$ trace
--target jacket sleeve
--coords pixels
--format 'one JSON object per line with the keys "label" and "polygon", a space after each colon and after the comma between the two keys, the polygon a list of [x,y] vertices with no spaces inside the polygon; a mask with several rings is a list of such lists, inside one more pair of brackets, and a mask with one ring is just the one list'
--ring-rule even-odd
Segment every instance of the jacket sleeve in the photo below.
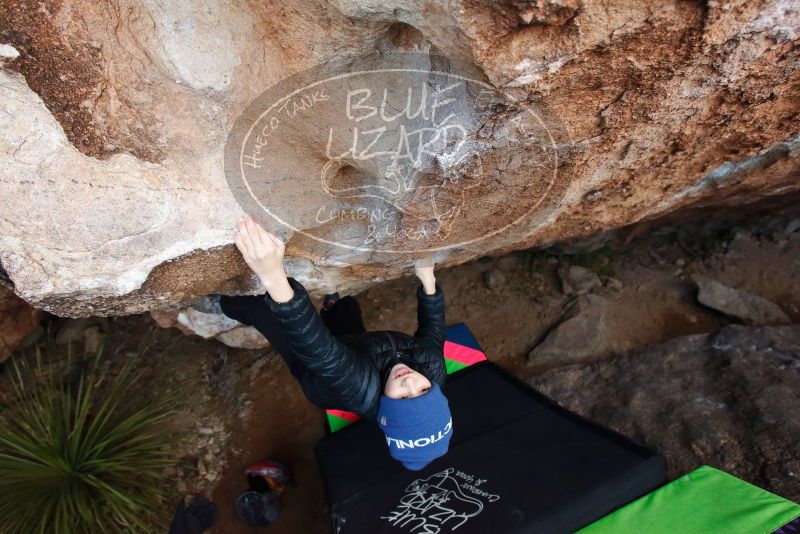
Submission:
{"label": "jacket sleeve", "polygon": [[273,300],[267,292],[264,297],[268,307],[281,326],[287,342],[294,354],[310,371],[314,373],[327,388],[339,398],[347,409],[359,413],[366,413],[377,399],[375,395],[379,388],[379,377],[369,359],[362,357],[351,348],[332,335],[322,321],[311,302],[308,293],[302,285],[291,276],[288,280],[294,294],[288,302],[280,303]]}
{"label": "jacket sleeve", "polygon": [[418,305],[417,309],[418,327],[414,337],[419,339],[424,348],[423,353],[426,361],[421,362],[428,365],[434,375],[434,379],[440,384],[444,383],[446,375],[444,360],[444,346],[446,325],[445,320],[445,306],[443,288],[436,282],[436,292],[432,295],[428,295],[424,292],[424,288],[421,284],[417,290],[417,297]]}

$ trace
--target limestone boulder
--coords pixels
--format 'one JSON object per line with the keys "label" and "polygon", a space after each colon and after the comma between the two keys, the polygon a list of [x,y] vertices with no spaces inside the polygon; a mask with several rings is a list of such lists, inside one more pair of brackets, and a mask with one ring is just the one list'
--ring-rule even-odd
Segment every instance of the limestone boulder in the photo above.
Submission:
{"label": "limestone boulder", "polygon": [[[433,256],[440,265],[454,265],[476,257],[593,235],[684,211],[722,216],[766,199],[777,202],[799,190],[800,104],[800,4],[783,0],[713,2],[573,0],[539,2],[321,0],[260,2],[123,0],[112,3],[83,0],[47,0],[36,3],[6,0],[0,16],[0,273],[28,303],[63,316],[112,315],[183,306],[205,294],[261,291],[231,244],[235,220],[243,211],[252,212],[287,242],[288,271],[316,295],[335,290],[351,292],[406,273],[418,256]],[[431,88],[419,114],[420,94],[397,122],[405,89]],[[367,99],[360,84],[375,72],[368,96],[378,98],[386,88],[394,99],[387,108]],[[404,70],[403,56],[426,68]]]}

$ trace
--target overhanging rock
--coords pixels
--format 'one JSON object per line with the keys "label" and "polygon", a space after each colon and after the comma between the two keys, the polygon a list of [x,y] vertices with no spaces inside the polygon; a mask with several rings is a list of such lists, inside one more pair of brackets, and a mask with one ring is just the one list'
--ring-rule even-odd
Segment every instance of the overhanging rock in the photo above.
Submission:
{"label": "overhanging rock", "polygon": [[[368,2],[357,0],[309,5],[298,0],[234,5],[224,1],[159,3],[147,0],[110,4],[76,0],[33,13],[21,3],[9,2],[0,15],[0,265],[23,299],[60,315],[124,314],[185,304],[203,294],[259,291],[231,243],[235,217],[247,209],[288,240],[289,272],[316,294],[335,289],[348,292],[406,273],[414,257],[433,254],[443,266],[563,239],[586,236],[691,207],[718,206],[728,209],[798,190],[799,76],[797,68],[800,7],[794,2],[659,3],[565,0],[541,2]],[[385,151],[346,150],[356,126],[363,126],[358,142],[370,144],[381,121],[394,124],[380,143],[394,143],[400,133],[390,111],[364,119],[374,103],[329,84],[331,100],[313,99],[315,82],[333,79],[346,65],[386,72],[398,54],[420,56],[429,73],[411,80],[440,91],[442,104],[453,75],[470,74],[440,111],[455,108],[456,129],[433,115],[432,92],[422,115],[402,117],[405,162]],[[230,175],[231,137],[246,120],[261,126],[254,136],[242,135],[240,153],[264,131],[253,106],[282,101],[268,91],[288,81],[303,82],[290,110],[303,120],[285,121],[257,155],[267,164],[256,177]],[[400,97],[405,82],[385,75],[370,87],[378,98],[381,82]],[[440,57],[460,67],[443,70]]]}

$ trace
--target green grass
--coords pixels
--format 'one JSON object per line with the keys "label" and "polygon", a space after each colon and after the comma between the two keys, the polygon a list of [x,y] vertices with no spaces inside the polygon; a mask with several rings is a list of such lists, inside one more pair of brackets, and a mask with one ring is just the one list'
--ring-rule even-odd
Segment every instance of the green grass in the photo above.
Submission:
{"label": "green grass", "polygon": [[172,400],[168,398],[150,402],[132,393],[131,388],[143,375],[133,371],[133,357],[114,378],[101,370],[99,353],[93,360],[74,362],[71,357],[65,362],[52,362],[37,349],[35,353],[16,357],[11,367],[12,401],[0,411],[0,532],[11,534],[74,534],[113,532],[155,532],[154,524],[163,526],[167,509],[161,484],[163,469],[175,463],[170,447],[177,440],[170,425]]}

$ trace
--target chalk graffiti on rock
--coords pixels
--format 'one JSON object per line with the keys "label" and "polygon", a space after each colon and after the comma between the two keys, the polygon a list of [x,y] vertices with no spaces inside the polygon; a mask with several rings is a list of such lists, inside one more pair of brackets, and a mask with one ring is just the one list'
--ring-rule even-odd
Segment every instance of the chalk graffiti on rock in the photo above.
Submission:
{"label": "chalk graffiti on rock", "polygon": [[361,58],[321,65],[298,73],[269,88],[243,111],[229,136],[225,151],[225,172],[232,192],[244,211],[263,214],[288,231],[306,237],[303,246],[330,250],[330,246],[385,254],[434,253],[465,247],[538,215],[541,219],[566,189],[556,186],[560,150],[569,145],[565,129],[536,103],[521,101],[489,84],[477,70],[442,57],[423,54],[389,54],[376,59]]}
{"label": "chalk graffiti on rock", "polygon": [[393,526],[414,534],[437,534],[447,532],[453,532],[484,511],[486,505],[499,501],[501,497],[480,487],[487,481],[473,475],[452,468],[448,468],[427,478],[415,480],[407,486],[398,504],[387,514],[380,517]]}
{"label": "chalk graffiti on rock", "polygon": [[[368,86],[347,90],[343,115],[347,120],[329,128],[325,152],[326,160],[320,172],[321,188],[334,200],[376,198],[388,204],[398,213],[413,217],[417,221],[413,230],[397,228],[397,217],[371,223],[366,229],[364,245],[404,232],[403,238],[416,241],[426,239],[435,233],[441,238],[448,236],[455,218],[463,209],[464,195],[454,196],[458,200],[443,207],[437,204],[437,194],[434,190],[453,186],[457,180],[448,178],[447,170],[459,170],[448,175],[461,179],[466,188],[478,186],[480,173],[473,168],[470,181],[460,167],[474,154],[474,148],[467,145],[471,133],[462,121],[463,115],[454,111],[459,89],[464,90],[464,83],[433,84],[428,81],[410,84],[402,90],[374,90]],[[438,178],[421,183],[423,178],[433,176],[434,170],[438,171]],[[411,195],[417,196],[417,202],[409,201]]]}

